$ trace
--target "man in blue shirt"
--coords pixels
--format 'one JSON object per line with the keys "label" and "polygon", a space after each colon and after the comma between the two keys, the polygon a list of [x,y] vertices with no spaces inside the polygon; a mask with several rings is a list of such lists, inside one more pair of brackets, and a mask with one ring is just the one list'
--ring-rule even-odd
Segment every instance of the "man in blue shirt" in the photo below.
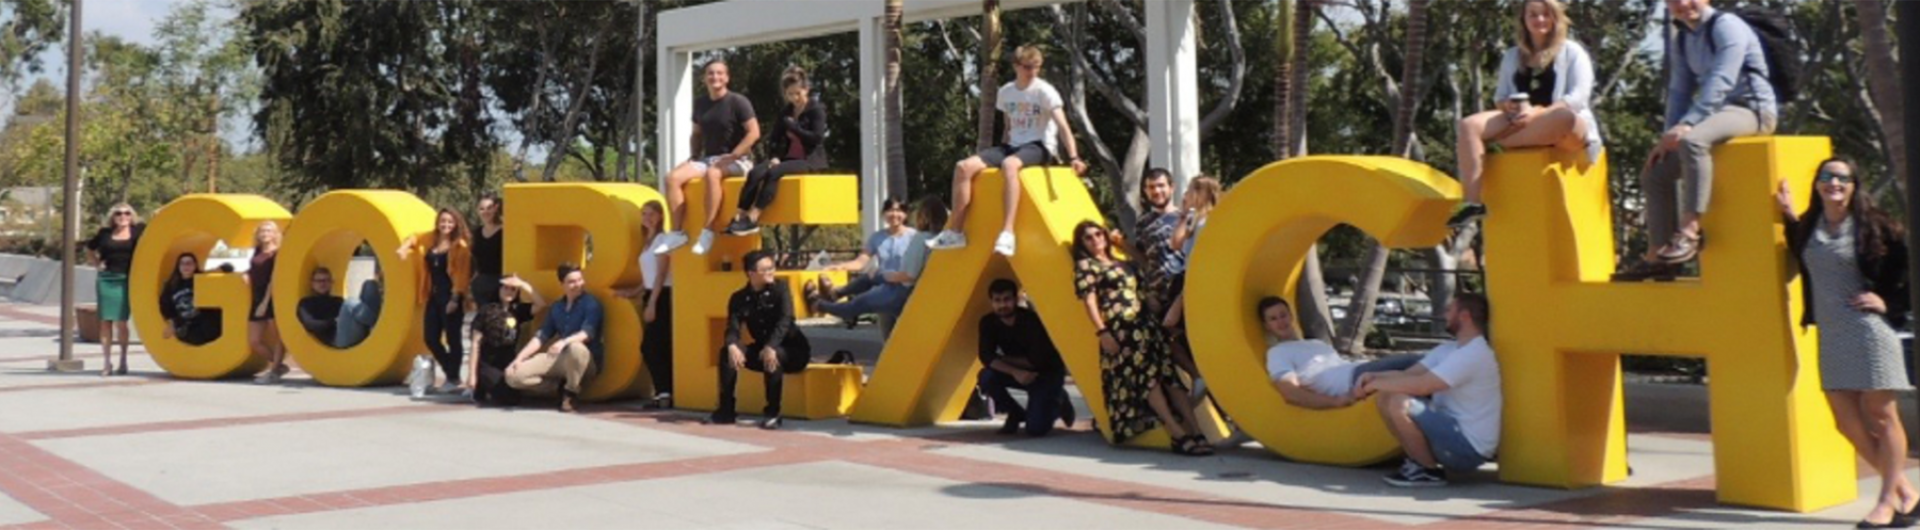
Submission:
{"label": "man in blue shirt", "polygon": [[1761,40],[1741,17],[1715,11],[1707,0],[1666,0],[1669,11],[1678,25],[1678,33],[1667,47],[1669,74],[1665,131],[1654,148],[1641,178],[1645,197],[1649,250],[1641,266],[1619,279],[1638,280],[1671,275],[1697,257],[1700,246],[1700,218],[1708,209],[1713,174],[1711,148],[1737,137],[1772,133],[1776,122],[1777,105]]}
{"label": "man in blue shirt", "polygon": [[556,273],[564,287],[565,298],[551,306],[546,322],[505,371],[509,386],[518,390],[534,390],[562,381],[560,411],[574,412],[573,401],[578,395],[583,384],[602,366],[604,351],[601,340],[604,313],[599,301],[584,291],[584,277],[579,267],[570,263],[562,263]]}

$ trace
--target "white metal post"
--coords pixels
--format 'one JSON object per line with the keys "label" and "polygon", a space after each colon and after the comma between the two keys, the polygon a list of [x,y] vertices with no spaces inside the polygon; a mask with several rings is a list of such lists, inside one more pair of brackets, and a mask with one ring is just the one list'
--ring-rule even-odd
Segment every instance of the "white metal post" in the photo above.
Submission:
{"label": "white metal post", "polygon": [[884,74],[883,18],[865,16],[858,22],[860,78],[859,84],[861,129],[855,136],[860,145],[861,159],[859,171],[861,202],[861,233],[872,233],[881,227],[880,206],[886,195],[899,190],[887,190],[885,124],[883,117]]}
{"label": "white metal post", "polygon": [[666,192],[667,181],[665,174],[690,156],[692,147],[688,142],[691,131],[693,93],[691,65],[691,54],[680,50],[662,45],[657,52],[658,68],[657,94],[657,158],[655,164],[659,171],[658,185],[662,194]]}
{"label": "white metal post", "polygon": [[1154,0],[1146,3],[1147,65],[1150,154],[1152,165],[1166,168],[1172,173],[1176,189],[1183,189],[1187,180],[1200,173],[1199,126],[1199,93],[1197,83],[1197,50],[1194,29],[1196,24],[1193,0]]}

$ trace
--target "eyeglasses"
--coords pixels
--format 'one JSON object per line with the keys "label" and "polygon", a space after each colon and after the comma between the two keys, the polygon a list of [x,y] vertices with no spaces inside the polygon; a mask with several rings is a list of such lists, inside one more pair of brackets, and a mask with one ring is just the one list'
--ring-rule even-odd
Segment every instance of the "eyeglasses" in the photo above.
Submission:
{"label": "eyeglasses", "polygon": [[756,274],[771,274],[777,272],[777,267],[764,267],[762,268],[757,268],[750,271]]}
{"label": "eyeglasses", "polygon": [[1824,171],[1817,172],[1816,182],[1830,182],[1838,184],[1849,184],[1855,182],[1852,175],[1841,174]]}

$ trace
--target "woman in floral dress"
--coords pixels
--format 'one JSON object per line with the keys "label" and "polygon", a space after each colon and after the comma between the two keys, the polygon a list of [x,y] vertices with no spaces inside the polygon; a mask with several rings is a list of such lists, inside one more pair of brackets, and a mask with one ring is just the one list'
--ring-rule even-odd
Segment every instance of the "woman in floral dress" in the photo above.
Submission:
{"label": "woman in floral dress", "polygon": [[1074,230],[1075,288],[1098,332],[1101,351],[1102,385],[1113,443],[1119,443],[1163,425],[1173,439],[1172,451],[1185,455],[1208,455],[1214,452],[1188,412],[1194,408],[1172,362],[1167,339],[1143,309],[1135,274],[1128,263],[1115,256],[1106,229],[1093,221],[1084,221]]}

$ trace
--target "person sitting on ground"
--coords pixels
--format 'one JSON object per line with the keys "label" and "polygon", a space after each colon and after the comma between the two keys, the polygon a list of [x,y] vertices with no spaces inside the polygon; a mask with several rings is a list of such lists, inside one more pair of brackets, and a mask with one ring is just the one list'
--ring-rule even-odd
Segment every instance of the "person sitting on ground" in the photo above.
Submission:
{"label": "person sitting on ground", "polygon": [[[731,295],[728,304],[725,337],[720,355],[719,380],[719,402],[715,411],[704,422],[711,424],[734,424],[737,420],[735,393],[739,371],[744,369],[763,373],[766,405],[759,428],[772,430],[782,427],[781,405],[784,375],[804,371],[811,359],[811,345],[795,324],[790,290],[776,279],[777,268],[772,254],[763,249],[747,253],[743,263],[748,284]],[[743,332],[757,342],[747,342]]]}
{"label": "person sitting on ground", "polygon": [[1507,50],[1498,71],[1495,99],[1499,108],[1467,116],[1459,121],[1456,150],[1458,176],[1464,189],[1463,205],[1448,222],[1453,226],[1465,226],[1487,213],[1481,198],[1481,172],[1487,144],[1496,143],[1504,148],[1551,147],[1569,151],[1584,150],[1589,163],[1597,160],[1601,146],[1599,128],[1590,103],[1595,81],[1591,60],[1585,48],[1567,36],[1570,23],[1565,3],[1560,0],[1526,0],[1519,5],[1519,45]]}
{"label": "person sitting on ground", "polygon": [[687,243],[688,237],[685,231],[687,214],[685,188],[692,180],[705,178],[705,217],[698,240],[691,249],[695,255],[704,255],[713,245],[713,230],[722,205],[724,177],[746,175],[753,166],[748,154],[761,136],[753,105],[746,97],[729,91],[729,67],[723,59],[714,59],[703,70],[709,97],[695,98],[691,144],[696,150],[696,156],[679,164],[667,176],[667,200],[673,217],[672,230],[662,235],[652,249],[654,253],[665,254]]}
{"label": "person sitting on ground", "polygon": [[[911,293],[911,285],[917,275],[906,272],[906,260],[917,231],[906,225],[907,212],[903,201],[896,198],[883,202],[884,228],[871,234],[856,259],[827,266],[828,271],[849,271],[850,280],[846,286],[836,288],[828,275],[820,274],[818,292],[811,294],[817,310],[831,314],[852,325],[864,314],[885,312],[897,315]],[[854,297],[846,302],[836,301],[847,296]]]}
{"label": "person sitting on ground", "polygon": [[559,411],[568,413],[575,412],[574,403],[584,385],[604,364],[602,336],[604,316],[603,307],[597,298],[585,292],[583,273],[577,265],[563,262],[557,269],[557,276],[564,288],[565,297],[551,306],[545,323],[504,371],[510,388],[525,391],[541,390],[561,382]]}
{"label": "person sitting on ground", "polygon": [[[1069,429],[1075,421],[1075,412],[1064,388],[1066,368],[1038,314],[1031,309],[1020,306],[1019,286],[1014,281],[1002,278],[992,281],[988,290],[992,312],[978,320],[979,358],[983,366],[978,377],[978,386],[992,399],[995,409],[1007,412],[1007,418],[999,434],[1012,434],[1023,431],[1030,436],[1040,436],[1051,432],[1056,416]],[[1023,408],[1010,394],[1009,389],[1021,389],[1027,391],[1029,408]]]}
{"label": "person sitting on ground", "polygon": [[777,195],[779,181],[786,175],[826,169],[827,161],[823,141],[826,135],[827,117],[824,105],[819,98],[809,97],[811,86],[806,71],[798,66],[788,67],[781,80],[782,90],[786,103],[776,117],[769,134],[775,155],[764,165],[755,166],[749,171],[737,202],[738,212],[726,230],[733,236],[746,236],[760,231],[759,219],[764,209],[770,206]]}
{"label": "person sitting on ground", "polygon": [[1777,103],[1762,42],[1745,20],[1714,10],[1706,0],[1667,0],[1667,7],[1680,32],[1667,45],[1668,86],[1664,132],[1651,151],[1640,178],[1646,206],[1644,215],[1648,249],[1641,262],[1615,276],[1616,281],[1638,281],[1671,277],[1696,258],[1703,244],[1699,218],[1708,211],[1713,175],[1712,148],[1738,137],[1771,134],[1776,124]]}
{"label": "person sitting on ground", "polygon": [[345,301],[340,297],[332,294],[334,279],[330,270],[324,267],[316,267],[310,276],[310,293],[299,301],[297,308],[297,316],[303,328],[317,340],[324,344],[331,344],[337,329],[337,319]]}
{"label": "person sitting on ground", "polygon": [[1066,140],[1066,154],[1076,175],[1084,173],[1087,166],[1079,157],[1076,141],[1067,120],[1061,96],[1051,84],[1039,77],[1044,58],[1039,48],[1033,45],[1018,47],[1015,54],[1016,80],[999,88],[996,108],[1006,115],[1006,143],[986,149],[956,164],[953,185],[953,213],[945,230],[927,244],[937,250],[961,248],[969,244],[963,232],[971,201],[974,181],[979,172],[990,167],[1001,169],[1004,182],[1003,200],[1005,213],[1002,226],[994,244],[994,252],[1011,257],[1016,250],[1014,228],[1019,203],[1021,167],[1043,165],[1057,152],[1056,135]]}
{"label": "person sitting on ground", "polygon": [[1447,471],[1469,472],[1494,459],[1500,438],[1502,402],[1501,375],[1496,357],[1485,336],[1490,312],[1486,297],[1471,293],[1457,294],[1446,308],[1445,325],[1454,340],[1430,350],[1419,364],[1404,371],[1368,373],[1358,379],[1354,392],[1357,399],[1379,393],[1377,403],[1380,413],[1407,455],[1399,469],[1383,478],[1388,484],[1399,487],[1434,487],[1447,485]]}
{"label": "person sitting on ground", "polygon": [[365,340],[379,318],[384,299],[382,282],[384,278],[382,271],[376,264],[374,278],[361,284],[358,296],[343,302],[335,322],[335,332],[331,340],[331,346],[340,349],[352,348]]}
{"label": "person sitting on ground", "polygon": [[[506,370],[516,358],[519,347],[530,338],[535,317],[546,305],[545,300],[528,284],[515,274],[500,279],[491,303],[483,304],[481,316],[477,316],[473,326],[473,343],[477,345],[492,345],[477,347],[479,354],[469,358],[468,373],[473,374],[472,399],[479,405],[517,405],[520,399],[519,393],[506,383]],[[498,315],[486,315],[488,309],[497,309]]]}
{"label": "person sitting on ground", "polygon": [[[186,344],[198,346],[209,343],[221,336],[221,309],[201,309],[196,306],[194,291],[195,277],[200,264],[196,255],[184,252],[176,259],[176,268],[163,287],[160,310],[168,325],[163,328],[163,337],[178,340]],[[231,273],[231,266],[226,270]]]}
{"label": "person sitting on ground", "polygon": [[1311,409],[1329,409],[1346,407],[1358,401],[1352,390],[1355,383],[1363,374],[1405,370],[1417,364],[1422,357],[1416,354],[1396,355],[1364,363],[1346,360],[1326,342],[1301,338],[1296,328],[1290,304],[1280,297],[1268,296],[1259,300],[1256,311],[1267,333],[1277,341],[1267,352],[1267,367],[1271,383],[1289,405]]}

